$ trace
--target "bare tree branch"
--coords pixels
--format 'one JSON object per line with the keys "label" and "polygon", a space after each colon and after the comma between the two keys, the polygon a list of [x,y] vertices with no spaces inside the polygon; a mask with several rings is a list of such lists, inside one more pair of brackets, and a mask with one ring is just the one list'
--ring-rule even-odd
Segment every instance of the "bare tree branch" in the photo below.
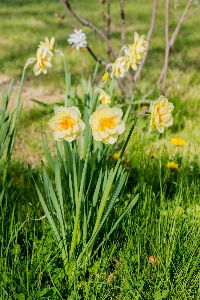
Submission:
{"label": "bare tree branch", "polygon": [[165,93],[166,83],[167,71],[168,67],[169,53],[169,0],[166,0],[165,9],[165,56],[164,60],[163,73],[162,84],[161,93],[163,94]]}
{"label": "bare tree branch", "polygon": [[[170,56],[170,52],[174,44],[181,27],[182,23],[186,20],[186,16],[189,9],[191,5],[193,0],[188,0],[188,2],[182,15],[172,35],[168,45],[169,47],[168,51]],[[155,89],[161,82],[163,78],[164,74],[165,66],[165,64],[164,64],[158,79],[154,87],[147,93],[143,96],[143,99],[145,99],[149,97],[149,95],[151,95]]]}
{"label": "bare tree branch", "polygon": [[95,33],[101,37],[108,46],[110,50],[110,51],[115,59],[117,58],[117,56],[110,42],[104,33],[92,23],[79,16],[76,12],[71,6],[68,0],[59,0],[61,4],[65,9],[65,11],[67,7],[69,10],[79,22],[88,27],[89,27],[94,30]]}
{"label": "bare tree branch", "polygon": [[88,51],[94,59],[102,65],[106,67],[107,65],[107,63],[97,56],[96,55],[88,45],[86,46],[88,47],[86,47]]}
{"label": "bare tree branch", "polygon": [[125,0],[120,0],[121,12],[121,22],[122,26],[121,27],[121,38],[122,48],[125,44]]}
{"label": "bare tree branch", "polygon": [[150,28],[149,29],[146,40],[148,41],[148,47],[147,45],[146,55],[142,58],[141,63],[138,67],[138,68],[133,78],[133,87],[134,87],[136,82],[140,76],[140,74],[141,72],[147,57],[147,54],[149,50],[149,45],[153,31],[155,25],[156,13],[158,0],[154,0],[153,8],[152,13]]}
{"label": "bare tree branch", "polygon": [[[107,13],[106,19],[107,23],[106,32],[107,30],[107,37],[110,42],[111,29],[110,28],[111,23],[110,10],[111,4],[111,0],[108,0]],[[110,48],[109,46],[107,52],[108,56],[108,60],[110,63]]]}
{"label": "bare tree branch", "polygon": [[184,21],[185,21],[192,16],[200,9],[200,5],[198,5],[189,15],[185,17]]}

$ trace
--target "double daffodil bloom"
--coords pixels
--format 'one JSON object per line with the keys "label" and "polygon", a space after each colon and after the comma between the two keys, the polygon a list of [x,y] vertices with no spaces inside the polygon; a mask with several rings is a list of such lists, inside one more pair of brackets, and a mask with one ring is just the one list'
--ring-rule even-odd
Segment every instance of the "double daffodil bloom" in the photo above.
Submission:
{"label": "double daffodil bloom", "polygon": [[50,40],[46,37],[44,42],[42,41],[41,41],[38,49],[36,55],[36,63],[34,66],[34,73],[36,76],[40,74],[41,72],[45,74],[47,74],[47,68],[52,67],[51,60],[51,59],[53,55],[54,47],[55,39],[53,36]]}
{"label": "double daffodil bloom", "polygon": [[125,55],[129,57],[130,61],[130,66],[133,70],[137,70],[137,65],[140,64],[141,60],[146,54],[147,46],[148,46],[148,42],[144,40],[145,36],[143,35],[140,37],[137,32],[135,32],[134,37],[134,43],[131,45],[125,47],[124,51]]}
{"label": "double daffodil bloom", "polygon": [[173,104],[170,102],[167,101],[169,100],[162,95],[156,100],[152,102],[150,106],[151,117],[149,131],[150,132],[156,127],[159,132],[162,133],[164,132],[164,128],[167,127],[171,126],[173,123],[173,118],[171,114],[174,108]]}
{"label": "double daffodil bloom", "polygon": [[129,71],[130,65],[129,57],[125,56],[120,56],[122,57],[117,58],[114,64],[112,64],[112,67],[111,78],[115,77],[118,78],[123,78],[125,76],[125,72]]}
{"label": "double daffodil bloom", "polygon": [[123,133],[125,129],[125,125],[121,118],[122,118],[123,114],[122,110],[121,109],[116,107],[112,108],[105,104],[100,104],[97,108],[95,112],[91,115],[89,120],[89,124],[92,130],[92,134],[95,141],[101,141],[106,144],[114,144],[117,140],[119,135]]}
{"label": "double daffodil bloom", "polygon": [[48,123],[50,127],[53,131],[54,139],[58,141],[65,140],[69,142],[71,142],[76,139],[76,138],[79,134],[81,132],[85,129],[85,124],[81,119],[81,114],[78,108],[74,106],[68,108],[64,107],[60,107],[59,106],[55,112],[55,116],[50,119]]}
{"label": "double daffodil bloom", "polygon": [[99,101],[103,104],[109,104],[111,103],[111,99],[109,95],[102,89],[100,89],[100,88],[95,91],[99,92]]}

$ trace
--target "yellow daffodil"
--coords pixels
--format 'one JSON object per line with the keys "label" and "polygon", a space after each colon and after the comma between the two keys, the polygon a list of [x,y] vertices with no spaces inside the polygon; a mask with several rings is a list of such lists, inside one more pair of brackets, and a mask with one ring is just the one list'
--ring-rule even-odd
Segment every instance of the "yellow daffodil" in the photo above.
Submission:
{"label": "yellow daffodil", "polygon": [[55,112],[55,116],[50,119],[48,123],[50,127],[53,131],[54,139],[58,141],[60,141],[64,139],[69,142],[71,142],[76,139],[76,138],[80,132],[82,132],[85,128],[85,123],[81,120],[81,116],[80,112],[78,108],[74,106],[68,108],[64,107],[60,107],[59,106]]}
{"label": "yellow daffodil", "polygon": [[50,40],[48,39],[50,38],[46,37],[44,42],[42,41],[41,40],[40,45],[44,48],[46,48],[51,51],[55,49],[52,48],[54,47],[55,39],[53,36]]}
{"label": "yellow daffodil", "polygon": [[99,97],[99,101],[103,104],[110,104],[111,103],[111,99],[109,95],[102,89],[99,89],[98,91],[100,95]]}
{"label": "yellow daffodil", "polygon": [[180,138],[172,138],[171,141],[171,143],[175,145],[176,146],[180,146],[186,144],[186,141]]}
{"label": "yellow daffodil", "polygon": [[144,40],[145,36],[143,34],[140,38],[137,32],[135,32],[134,37],[134,44],[130,45],[125,47],[124,51],[126,56],[128,56],[130,60],[130,66],[133,70],[137,70],[137,64],[140,64],[141,60],[146,53],[148,42]]}
{"label": "yellow daffodil", "polygon": [[51,51],[47,48],[42,47],[44,46],[39,46],[38,51],[37,49],[36,60],[36,64],[34,66],[34,73],[35,75],[39,75],[41,72],[45,74],[47,74],[47,69],[48,67],[52,67],[51,60],[51,59],[53,55]]}
{"label": "yellow daffodil", "polygon": [[123,114],[122,110],[121,109],[116,107],[112,108],[105,104],[100,104],[97,108],[95,112],[90,116],[89,123],[90,127],[91,127],[94,140],[99,141],[101,141],[106,144],[114,144],[117,140],[119,135],[123,133],[125,129],[125,125],[121,118],[122,118]]}
{"label": "yellow daffodil", "polygon": [[107,72],[103,75],[102,79],[102,83],[103,81],[104,83],[107,82],[107,81],[109,77],[109,73]]}
{"label": "yellow daffodil", "polygon": [[168,168],[171,169],[178,169],[178,164],[177,164],[174,162],[168,162],[167,165]]}
{"label": "yellow daffodil", "polygon": [[115,77],[118,78],[123,78],[125,75],[125,71],[126,73],[129,69],[130,68],[130,64],[129,57],[125,56],[124,56],[117,58],[114,64],[112,64],[112,67],[111,78]]}
{"label": "yellow daffodil", "polygon": [[173,104],[170,102],[167,101],[169,100],[162,95],[156,100],[152,102],[150,106],[151,116],[149,131],[150,132],[156,127],[159,132],[162,133],[164,132],[164,127],[168,127],[172,125],[173,123],[173,118],[171,114],[174,108]]}

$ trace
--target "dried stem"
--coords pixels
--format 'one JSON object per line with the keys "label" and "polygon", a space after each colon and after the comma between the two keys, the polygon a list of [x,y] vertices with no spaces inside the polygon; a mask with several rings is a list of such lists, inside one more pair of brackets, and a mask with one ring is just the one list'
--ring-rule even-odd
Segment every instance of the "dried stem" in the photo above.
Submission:
{"label": "dried stem", "polygon": [[146,51],[146,55],[142,58],[141,63],[138,67],[138,68],[133,78],[133,87],[135,86],[136,82],[140,76],[140,74],[141,72],[147,57],[147,54],[149,50],[149,45],[153,31],[155,25],[156,13],[158,0],[154,0],[153,8],[152,13],[151,22],[150,26],[146,39],[148,42],[147,50]]}
{"label": "dried stem", "polygon": [[169,53],[169,0],[166,0],[165,9],[165,56],[164,60],[163,73],[162,84],[161,93],[163,94],[165,93],[166,83],[167,71],[168,67]]}
{"label": "dried stem", "polygon": [[84,25],[91,28],[97,35],[101,37],[102,40],[106,43],[110,50],[110,51],[115,59],[117,58],[115,51],[110,42],[104,33],[92,23],[79,16],[76,12],[71,6],[71,5],[68,0],[59,0],[62,6],[63,6],[65,10],[68,9],[79,22]]}
{"label": "dried stem", "polygon": [[122,48],[125,44],[125,0],[120,0],[121,14],[121,38]]}

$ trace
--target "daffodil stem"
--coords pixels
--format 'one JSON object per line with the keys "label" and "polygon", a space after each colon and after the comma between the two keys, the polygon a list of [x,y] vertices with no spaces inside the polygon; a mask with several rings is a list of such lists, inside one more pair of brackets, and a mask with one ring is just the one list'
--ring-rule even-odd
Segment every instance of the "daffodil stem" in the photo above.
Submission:
{"label": "daffodil stem", "polygon": [[134,120],[133,124],[130,130],[127,138],[122,149],[121,153],[119,158],[122,159],[123,156],[126,149],[127,145],[129,141],[133,131],[138,119],[138,116],[136,116]]}
{"label": "daffodil stem", "polygon": [[126,149],[127,145],[129,141],[135,126],[139,117],[139,116],[149,114],[150,112],[150,110],[143,110],[145,111],[141,111],[135,118],[132,126],[130,130],[127,138],[122,149],[121,153],[119,158],[122,159],[123,156]]}
{"label": "daffodil stem", "polygon": [[70,76],[67,66],[66,58],[64,56],[64,67],[65,75],[66,87],[65,102],[65,107],[68,107],[69,105],[68,100],[70,89]]}

